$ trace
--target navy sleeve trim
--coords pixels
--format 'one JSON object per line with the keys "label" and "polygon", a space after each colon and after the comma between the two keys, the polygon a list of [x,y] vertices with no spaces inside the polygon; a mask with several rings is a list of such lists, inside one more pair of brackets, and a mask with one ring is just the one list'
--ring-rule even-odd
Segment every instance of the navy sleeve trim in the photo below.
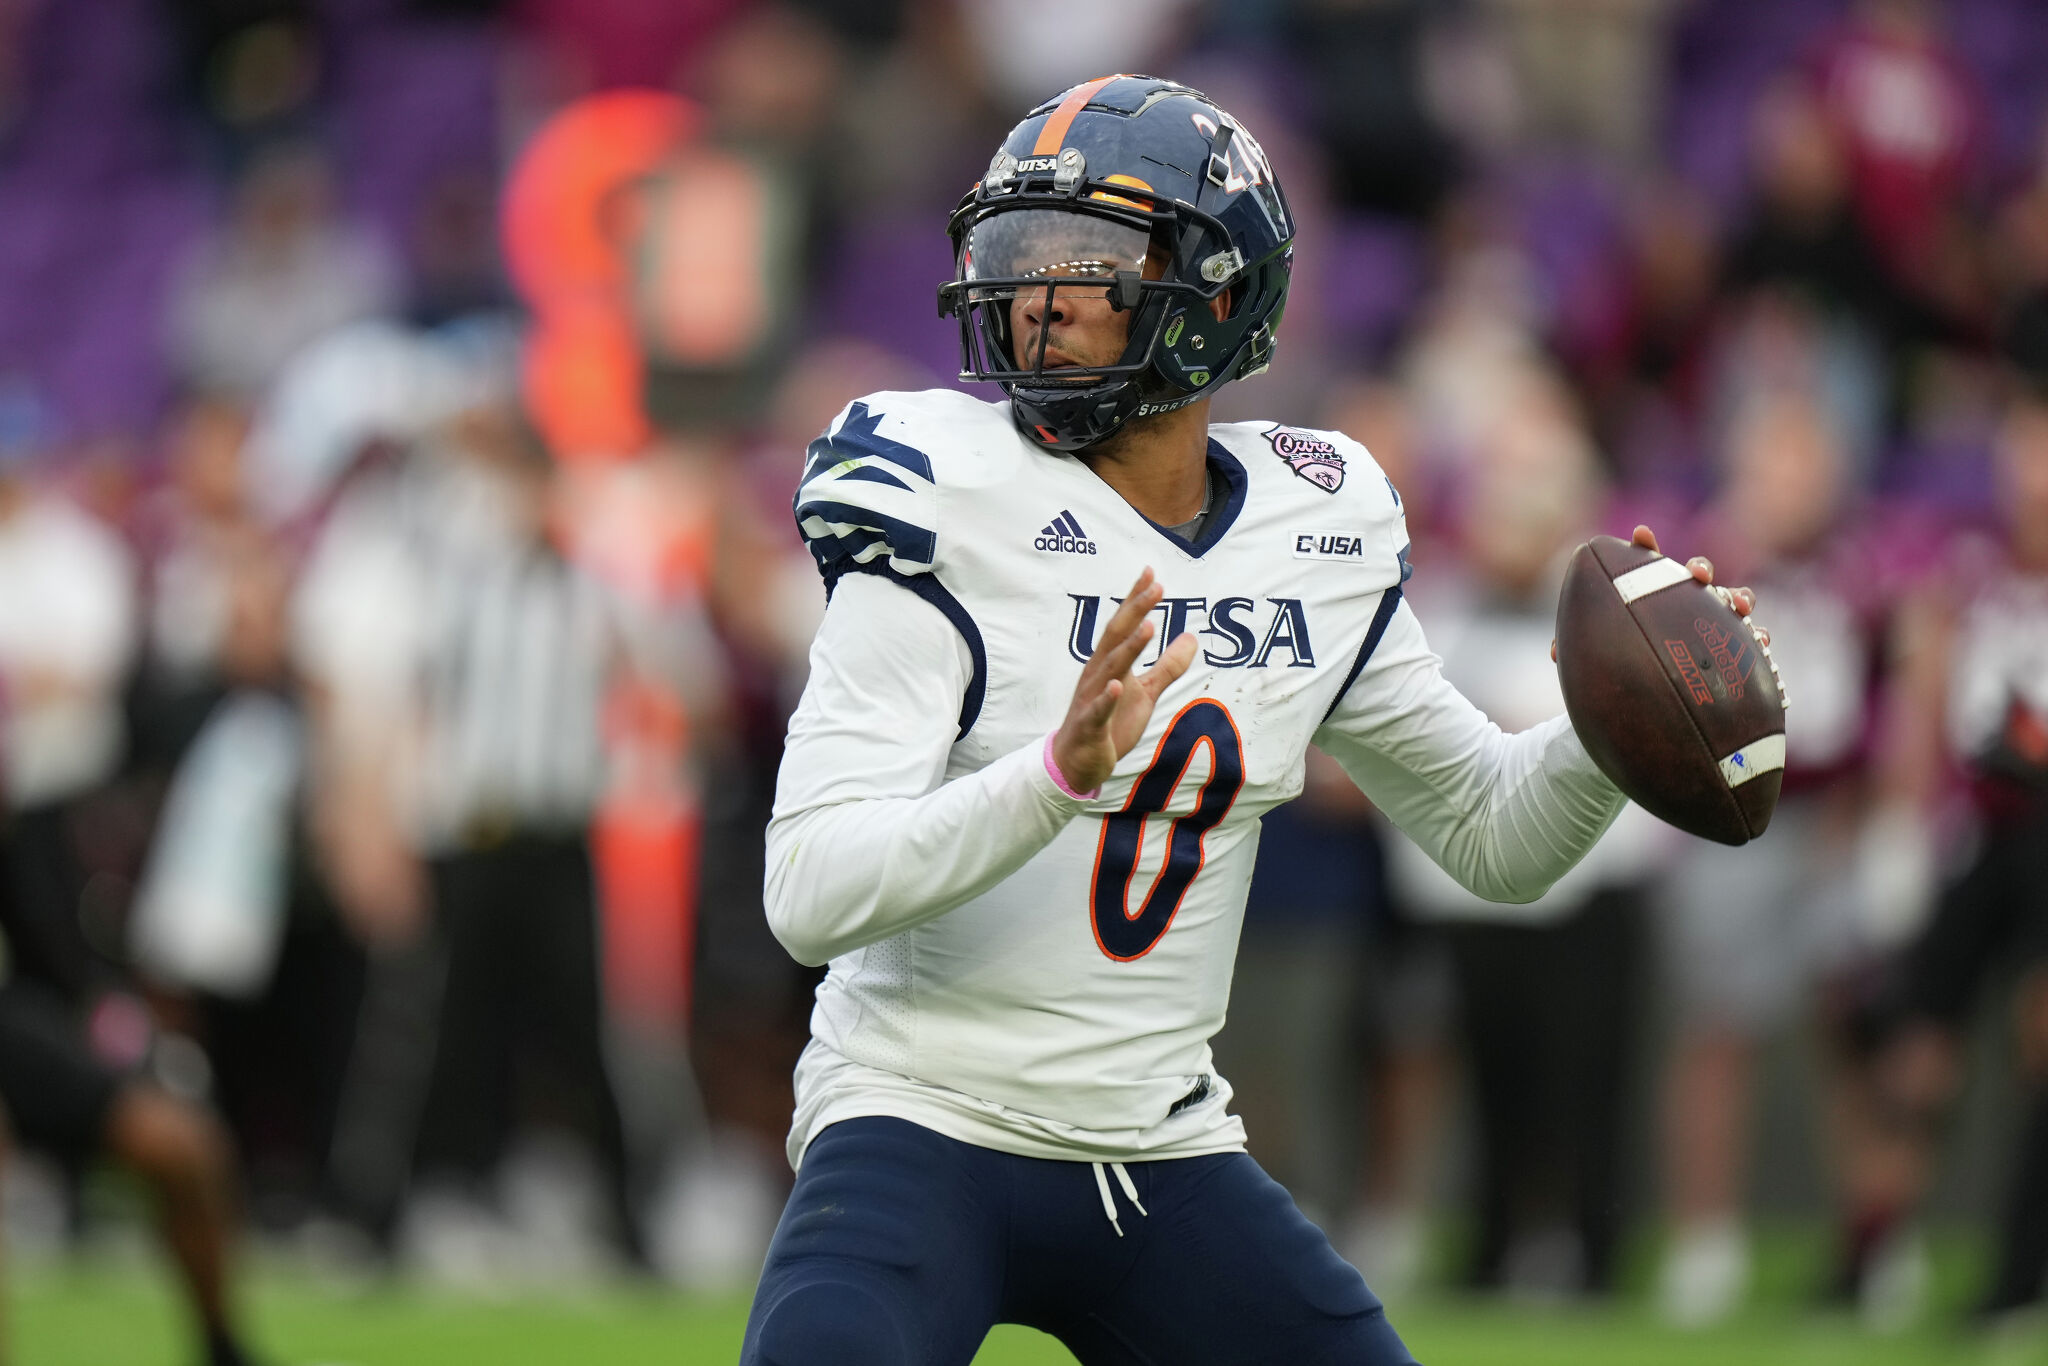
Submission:
{"label": "navy sleeve trim", "polygon": [[899,585],[939,610],[960,633],[969,650],[972,666],[970,679],[963,696],[955,742],[968,736],[977,720],[985,698],[987,678],[987,659],[983,639],[970,613],[931,573],[906,575],[878,561],[865,564],[848,564],[845,571],[872,573]]}
{"label": "navy sleeve trim", "polygon": [[827,530],[816,534],[806,533],[806,541],[822,571],[831,574],[835,562],[848,561],[878,540],[885,541],[891,554],[930,564],[936,557],[936,535],[930,530],[862,506],[827,498],[819,497],[797,502],[794,514],[800,528],[814,518],[826,525],[848,526],[848,531],[835,534]]}
{"label": "navy sleeve trim", "polygon": [[1385,590],[1356,657],[1322,720],[1327,721],[1341,703],[1349,689],[1362,672],[1383,636],[1403,596],[1401,587],[1397,585]]}
{"label": "navy sleeve trim", "polygon": [[861,482],[874,482],[911,492],[911,485],[887,471],[876,466],[858,466],[838,475],[839,480]]}
{"label": "navy sleeve trim", "polygon": [[878,432],[884,414],[857,400],[837,427],[810,444],[806,470],[792,499],[792,511],[799,531],[827,581],[862,560],[886,559],[895,569],[911,574],[930,567],[936,560],[937,491],[930,459],[921,451]]}
{"label": "navy sleeve trim", "polygon": [[838,429],[828,432],[810,444],[804,479],[809,479],[844,461],[868,458],[889,462],[929,482],[934,479],[933,469],[928,456],[920,450],[881,435],[878,429],[883,414],[870,409],[865,401],[856,401],[849,406],[847,417]]}

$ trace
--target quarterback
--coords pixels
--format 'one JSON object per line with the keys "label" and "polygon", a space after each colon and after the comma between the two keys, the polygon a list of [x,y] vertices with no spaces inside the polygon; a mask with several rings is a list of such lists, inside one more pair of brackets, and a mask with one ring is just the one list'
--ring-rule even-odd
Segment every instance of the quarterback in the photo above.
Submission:
{"label": "quarterback", "polygon": [[1028,1323],[1061,1339],[1086,1366],[1413,1362],[1373,1294],[1250,1156],[1208,1043],[1222,1024],[1261,814],[1297,795],[1311,742],[1334,757],[1372,800],[1464,885],[1495,901],[1533,900],[1590,848],[1624,804],[1563,719],[1505,735],[1445,682],[1401,593],[1409,571],[1401,498],[1366,451],[1343,434],[1262,423],[1209,424],[1216,387],[1267,366],[1288,288],[1293,223],[1263,151],[1242,125],[1198,92],[1164,80],[1116,75],[1078,85],[1019,123],[950,222],[957,267],[939,305],[962,329],[964,378],[999,382],[1008,400],[989,404],[958,392],[880,393],[853,403],[811,448],[793,510],[831,596],[790,733],[767,843],[766,905],[775,933],[798,960],[829,965],[798,1072],[789,1154],[799,1173],[753,1304],[742,1360],[776,1366],[965,1366],[994,1322]]}

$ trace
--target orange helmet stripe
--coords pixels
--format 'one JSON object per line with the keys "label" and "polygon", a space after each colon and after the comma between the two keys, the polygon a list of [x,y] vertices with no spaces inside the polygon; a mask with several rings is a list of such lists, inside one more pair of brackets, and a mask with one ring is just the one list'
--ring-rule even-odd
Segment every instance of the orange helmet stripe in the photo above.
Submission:
{"label": "orange helmet stripe", "polygon": [[[1089,198],[1109,203],[1122,205],[1150,212],[1155,207],[1151,199],[1129,198],[1097,191],[1090,194]],[[1119,173],[1104,177],[1106,183],[1131,187],[1146,191],[1153,191],[1153,186],[1137,177]]]}
{"label": "orange helmet stripe", "polygon": [[1032,151],[1033,156],[1054,155],[1060,151],[1065,137],[1075,118],[1096,92],[1120,77],[1112,75],[1096,79],[1074,88],[1053,111],[1041,129]]}

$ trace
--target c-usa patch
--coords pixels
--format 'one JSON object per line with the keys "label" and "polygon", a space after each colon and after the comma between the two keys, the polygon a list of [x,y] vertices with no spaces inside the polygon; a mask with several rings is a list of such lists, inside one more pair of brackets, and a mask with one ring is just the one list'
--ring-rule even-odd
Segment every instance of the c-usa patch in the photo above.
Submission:
{"label": "c-usa patch", "polygon": [[1265,434],[1279,456],[1297,475],[1328,493],[1336,493],[1345,478],[1345,459],[1334,445],[1313,432],[1281,426],[1277,426]]}
{"label": "c-usa patch", "polygon": [[1356,533],[1344,532],[1295,532],[1292,537],[1292,556],[1301,559],[1362,562],[1364,558],[1364,538]]}

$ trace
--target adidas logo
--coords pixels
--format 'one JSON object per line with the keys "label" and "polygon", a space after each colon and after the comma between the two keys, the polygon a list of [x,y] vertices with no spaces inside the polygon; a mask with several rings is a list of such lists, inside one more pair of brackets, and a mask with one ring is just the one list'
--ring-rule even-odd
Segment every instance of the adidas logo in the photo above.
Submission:
{"label": "adidas logo", "polygon": [[1045,551],[1089,555],[1097,554],[1096,544],[1088,539],[1071,511],[1064,510],[1042,530],[1033,543],[1035,548]]}

